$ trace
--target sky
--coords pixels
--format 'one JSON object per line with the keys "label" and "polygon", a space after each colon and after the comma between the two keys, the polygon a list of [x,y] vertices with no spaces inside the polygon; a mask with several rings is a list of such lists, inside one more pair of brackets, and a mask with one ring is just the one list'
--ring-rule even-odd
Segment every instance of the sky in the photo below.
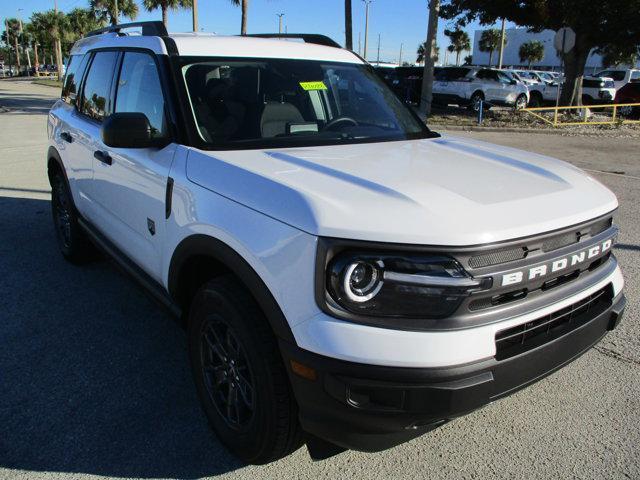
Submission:
{"label": "sky", "polygon": [[[379,33],[381,37],[380,61],[398,62],[401,45],[403,46],[403,61],[415,61],[415,52],[419,45],[426,37],[428,11],[427,0],[372,0],[369,13],[369,30],[367,56],[368,61],[376,61]],[[327,35],[344,45],[344,0],[301,1],[297,0],[249,0],[248,33],[261,33],[278,32],[278,13],[284,13],[283,22],[289,33],[319,33]],[[222,34],[239,34],[241,11],[228,0],[198,0],[200,30]],[[26,21],[34,12],[52,9],[55,0],[0,0],[0,18],[3,30],[6,17],[17,17]],[[361,0],[352,0],[354,50],[358,51],[358,35],[364,50],[365,3]],[[169,32],[191,31],[191,10],[169,11],[168,24]],[[87,7],[90,0],[57,0],[59,10],[67,12],[76,7]],[[440,19],[438,37],[442,61],[445,48],[449,43],[443,32],[445,28],[452,27],[452,23]],[[141,7],[142,0],[136,0],[141,10],[136,20],[161,20],[160,9],[149,13]],[[477,24],[470,24],[467,29],[473,44],[473,32],[481,27]]]}

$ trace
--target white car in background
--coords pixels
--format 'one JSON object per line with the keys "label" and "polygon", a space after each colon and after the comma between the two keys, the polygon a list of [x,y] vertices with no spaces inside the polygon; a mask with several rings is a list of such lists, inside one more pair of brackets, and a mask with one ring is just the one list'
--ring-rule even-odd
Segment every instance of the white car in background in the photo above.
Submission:
{"label": "white car in background", "polygon": [[441,104],[455,104],[461,106],[467,106],[475,111],[479,110],[481,102],[485,102],[485,109],[495,105],[504,105],[516,108],[525,108],[529,100],[529,92],[526,86],[518,82],[502,71],[495,69],[464,66],[466,67],[452,67],[444,68],[436,74],[433,86],[433,93],[434,103]]}
{"label": "white car in background", "polygon": [[[614,87],[614,81],[610,78],[605,78],[585,76],[583,80],[583,92],[582,99],[584,104],[590,105],[594,104],[611,103],[615,97],[616,91]],[[546,83],[544,84],[538,84],[529,86],[530,101],[528,105],[531,107],[536,107],[555,102],[557,98],[558,90],[558,83]]]}
{"label": "white car in background", "polygon": [[616,91],[627,83],[635,81],[640,81],[640,69],[609,69],[601,71],[595,74],[594,77],[606,78],[611,79],[614,83],[614,87]]}

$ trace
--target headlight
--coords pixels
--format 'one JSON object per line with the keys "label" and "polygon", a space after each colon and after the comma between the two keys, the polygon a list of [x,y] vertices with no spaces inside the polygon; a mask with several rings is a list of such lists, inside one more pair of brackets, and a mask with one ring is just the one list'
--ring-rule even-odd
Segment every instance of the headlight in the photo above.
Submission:
{"label": "headlight", "polygon": [[327,265],[325,283],[328,300],[335,303],[337,307],[353,314],[377,317],[393,317],[435,319],[447,317],[453,313],[464,299],[473,292],[491,287],[491,279],[476,279],[471,277],[456,260],[448,256],[433,254],[404,254],[343,252],[331,259]]}

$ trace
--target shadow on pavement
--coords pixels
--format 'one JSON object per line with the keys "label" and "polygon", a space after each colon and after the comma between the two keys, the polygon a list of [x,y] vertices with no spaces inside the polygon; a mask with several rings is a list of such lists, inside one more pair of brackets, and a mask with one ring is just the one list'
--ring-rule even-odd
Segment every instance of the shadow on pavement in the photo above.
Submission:
{"label": "shadow on pavement", "polygon": [[29,471],[81,473],[118,477],[164,478],[172,477],[191,478],[220,474],[243,467],[222,446],[211,432],[198,404],[188,365],[185,334],[182,329],[132,282],[104,260],[82,267],[72,266],[63,260],[57,250],[50,218],[50,201],[0,197],[2,240],[0,244],[0,428],[0,467]]}
{"label": "shadow on pavement", "polygon": [[0,102],[0,106],[8,108],[12,110],[12,113],[46,115],[56,100],[43,96],[26,95],[24,94],[16,95],[11,92],[0,92],[4,95]]}

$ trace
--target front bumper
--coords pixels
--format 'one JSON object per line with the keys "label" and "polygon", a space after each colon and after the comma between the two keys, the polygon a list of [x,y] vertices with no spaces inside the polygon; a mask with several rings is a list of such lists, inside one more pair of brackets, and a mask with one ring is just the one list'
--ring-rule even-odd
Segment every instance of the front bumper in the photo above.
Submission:
{"label": "front bumper", "polygon": [[[286,342],[281,342],[281,351],[288,369],[293,389],[300,408],[300,420],[304,430],[322,439],[346,448],[365,451],[379,451],[407,441],[441,425],[450,419],[470,412],[541,379],[577,358],[602,339],[606,332],[616,327],[622,316],[626,302],[624,295],[620,293],[605,305],[584,314],[578,326],[551,340],[505,359],[493,358],[454,367],[424,368],[405,368],[368,365],[339,360],[312,353]],[[315,379],[304,378],[291,370],[292,360],[313,370]]]}

